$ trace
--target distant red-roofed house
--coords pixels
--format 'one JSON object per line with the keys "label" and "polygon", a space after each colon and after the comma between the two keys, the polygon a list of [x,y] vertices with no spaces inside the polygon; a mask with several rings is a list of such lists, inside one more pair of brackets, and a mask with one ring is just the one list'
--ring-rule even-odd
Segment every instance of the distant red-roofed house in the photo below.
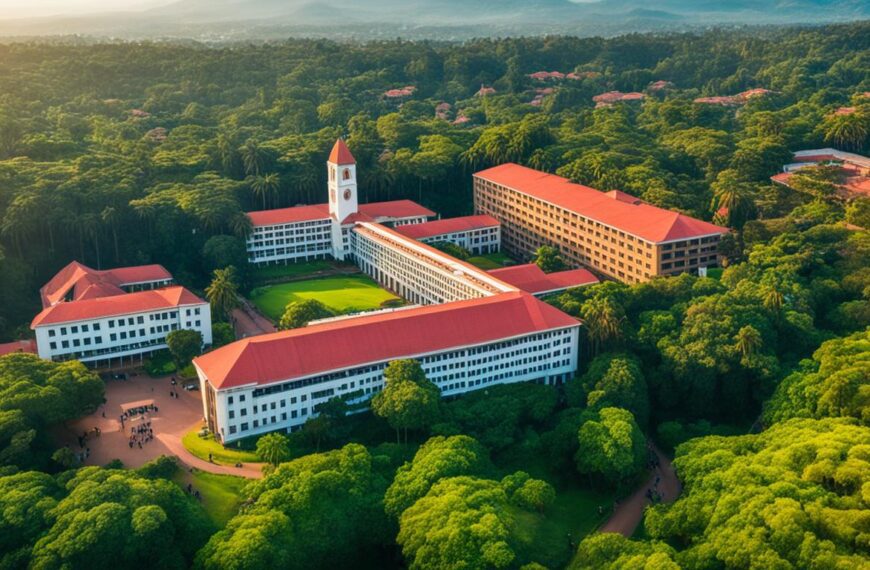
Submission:
{"label": "distant red-roofed house", "polygon": [[140,109],[134,109],[130,110],[130,115],[135,118],[148,118],[152,115],[148,112]]}
{"label": "distant red-roofed house", "polygon": [[760,97],[769,95],[775,93],[772,91],[767,89],[761,88],[755,88],[743,92],[737,95],[737,97],[747,100],[756,97]]}
{"label": "distant red-roofed house", "polygon": [[611,91],[594,96],[592,100],[596,103],[596,107],[603,107],[610,106],[617,102],[642,100],[646,97],[644,94],[636,92],[625,93],[618,91]]}
{"label": "distant red-roofed house", "polygon": [[658,80],[650,84],[648,88],[652,91],[661,91],[673,87],[673,83],[669,81],[662,80]]}
{"label": "distant red-roofed house", "polygon": [[870,196],[870,158],[858,154],[841,151],[831,148],[817,149],[800,151],[793,153],[793,162],[782,167],[784,171],[771,177],[771,181],[788,187],[793,174],[805,168],[825,164],[839,166],[841,179],[837,185],[838,190],[836,196],[847,201],[857,196]]}
{"label": "distant red-roofed house", "polygon": [[496,92],[495,88],[486,86],[481,84],[481,88],[476,92],[475,96],[481,97],[489,95],[497,93]]}
{"label": "distant red-roofed house", "polygon": [[471,122],[470,118],[464,115],[460,114],[453,122],[454,125],[463,125]]}
{"label": "distant red-roofed house", "polygon": [[835,110],[833,114],[839,116],[849,115],[853,114],[857,111],[857,107],[840,107]]}

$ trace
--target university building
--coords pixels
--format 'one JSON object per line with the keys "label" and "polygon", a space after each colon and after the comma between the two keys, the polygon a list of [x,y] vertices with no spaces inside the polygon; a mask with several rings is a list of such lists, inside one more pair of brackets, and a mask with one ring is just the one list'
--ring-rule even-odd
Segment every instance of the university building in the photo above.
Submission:
{"label": "university building", "polygon": [[[193,360],[201,383],[204,411],[210,429],[223,443],[279,429],[295,430],[316,413],[318,405],[338,396],[354,404],[370,398],[384,386],[383,371],[392,359],[413,358],[420,361],[427,375],[446,397],[498,384],[528,381],[556,384],[571,378],[578,366],[579,321],[536,298],[534,294],[432,247],[429,243],[450,242],[482,255],[500,250],[500,222],[486,215],[430,221],[436,214],[408,200],[358,205],[355,162],[342,140],[337,142],[328,160],[329,204],[249,213],[255,229],[247,245],[250,259],[257,263],[283,262],[316,257],[330,257],[355,262],[363,272],[412,303],[410,307],[315,322],[303,328],[243,339]],[[587,284],[598,279],[587,273],[563,276],[562,283]]]}
{"label": "university building", "polygon": [[96,366],[122,364],[135,358],[140,360],[148,353],[167,348],[165,338],[172,330],[188,329],[200,332],[206,345],[212,342],[210,305],[183,287],[174,285],[172,276],[161,265],[152,265],[101,270],[95,270],[77,262],[72,262],[55,275],[40,291],[43,309],[32,321],[31,328],[35,331],[37,352],[41,358],[56,361],[77,360]]}
{"label": "university building", "polygon": [[627,283],[646,281],[657,276],[675,275],[684,272],[703,273],[706,269],[718,266],[718,243],[728,229],[648,204],[637,198],[616,190],[605,192],[571,182],[564,178],[514,164],[505,164],[474,174],[474,192],[475,212],[491,216],[500,222],[502,246],[506,252],[518,258],[529,259],[539,247],[546,245],[558,248],[566,261],[575,267],[586,267],[604,276]]}

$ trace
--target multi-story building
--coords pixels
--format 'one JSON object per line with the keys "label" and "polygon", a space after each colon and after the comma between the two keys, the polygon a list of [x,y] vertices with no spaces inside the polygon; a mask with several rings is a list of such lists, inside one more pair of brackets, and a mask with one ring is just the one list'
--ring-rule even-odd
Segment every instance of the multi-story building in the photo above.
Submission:
{"label": "multi-story building", "polygon": [[539,297],[560,293],[572,288],[596,284],[601,281],[587,269],[577,269],[554,272],[547,274],[535,264],[526,264],[513,266],[487,271],[490,275],[521,290]]}
{"label": "multi-story building", "polygon": [[512,291],[474,299],[329,321],[289,331],[247,338],[197,358],[194,362],[202,385],[204,412],[210,430],[224,442],[279,429],[294,430],[317,413],[318,405],[339,396],[351,403],[366,401],[383,388],[385,367],[394,359],[417,358],[429,378],[446,397],[501,384],[530,381],[554,384],[568,379],[577,369],[579,321],[521,291]]}
{"label": "multi-story building", "polygon": [[364,204],[358,204],[355,160],[344,142],[338,139],[327,162],[329,199],[328,203],[262,211],[248,212],[253,228],[247,242],[249,261],[256,264],[281,263],[329,258],[344,259],[349,247],[349,233],[356,223],[362,221],[374,222],[390,226],[398,226],[425,222],[436,214],[410,200],[402,200]]}
{"label": "multi-story building", "polygon": [[870,158],[860,155],[830,148],[799,151],[793,154],[793,162],[783,166],[783,172],[771,177],[773,182],[789,187],[792,175],[806,168],[823,165],[833,167],[839,175],[834,183],[835,191],[832,196],[847,201],[860,197],[870,196]]}
{"label": "multi-story building", "polygon": [[454,244],[467,250],[474,255],[484,255],[500,251],[501,242],[500,231],[500,222],[491,216],[477,215],[439,220],[430,222],[402,226],[397,228],[398,232],[407,237],[429,244],[445,242]]}
{"label": "multi-story building", "polygon": [[629,283],[641,282],[653,277],[690,272],[698,273],[718,265],[718,243],[728,229],[651,205],[620,191],[603,192],[571,182],[564,178],[514,164],[505,164],[474,174],[475,212],[496,218],[501,224],[501,239],[504,250],[515,257],[529,259],[539,247],[546,245],[558,248],[566,261],[575,267],[585,267],[607,277]]}
{"label": "multi-story building", "polygon": [[165,338],[172,330],[187,329],[199,331],[206,346],[212,342],[210,305],[183,287],[174,285],[172,277],[162,266],[155,265],[121,268],[101,271],[92,269],[77,262],[72,262],[58,273],[40,291],[44,309],[32,320],[31,327],[35,331],[37,350],[40,357],[57,361],[76,359],[92,365],[111,365],[137,358],[141,360],[145,354],[166,348]]}
{"label": "multi-story building", "polygon": [[397,231],[378,224],[362,222],[351,233],[351,247],[353,259],[361,269],[387,288],[415,304],[436,304],[488,296],[517,290],[481,270],[425,244],[404,236]]}

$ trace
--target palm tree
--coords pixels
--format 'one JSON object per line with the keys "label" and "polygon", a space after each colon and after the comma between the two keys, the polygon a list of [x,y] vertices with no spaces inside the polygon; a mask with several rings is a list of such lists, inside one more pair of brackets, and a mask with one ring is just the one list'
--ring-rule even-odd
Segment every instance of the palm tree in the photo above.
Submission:
{"label": "palm tree", "polygon": [[252,139],[248,139],[243,146],[239,149],[246,174],[250,176],[259,176],[265,166],[266,158],[266,154],[265,150],[261,148],[256,140]]}
{"label": "palm tree", "polygon": [[273,467],[277,467],[282,462],[290,458],[290,454],[289,443],[287,437],[279,433],[272,433],[263,436],[257,441],[256,452],[258,457],[269,464]]}
{"label": "palm tree", "polygon": [[723,211],[723,215],[727,217],[727,223],[732,226],[739,226],[751,215],[754,209],[754,202],[751,188],[746,184],[738,180],[735,175],[723,172],[713,185],[714,197],[711,206],[715,212]]}
{"label": "palm tree", "polygon": [[777,313],[782,309],[784,302],[784,297],[782,293],[774,287],[770,286],[766,291],[764,295],[763,303],[766,308],[771,311]]}
{"label": "palm tree", "polygon": [[735,336],[736,346],[739,351],[744,358],[748,358],[757,352],[762,347],[762,338],[757,329],[750,325],[748,325],[741,328]]}
{"label": "palm tree", "polygon": [[224,132],[218,133],[217,141],[217,145],[219,157],[222,169],[225,174],[232,174],[236,163],[236,152],[230,135]]}
{"label": "palm tree", "polygon": [[825,134],[825,141],[829,143],[833,143],[841,148],[849,150],[860,150],[867,140],[870,133],[869,122],[864,114],[858,112],[848,115],[837,115],[829,119]]}
{"label": "palm tree", "polygon": [[82,235],[90,238],[94,245],[96,255],[97,269],[101,268],[100,232],[102,227],[100,214],[88,213],[79,217],[79,225]]}
{"label": "palm tree", "polygon": [[118,226],[120,221],[120,216],[118,210],[112,206],[107,206],[100,214],[101,219],[104,223],[108,224],[111,230],[113,239],[115,257],[115,261],[119,262]]}
{"label": "palm tree", "polygon": [[608,342],[622,338],[622,324],[625,318],[619,314],[619,310],[609,298],[593,298],[584,303],[582,311],[587,330],[587,334],[590,341],[593,355],[597,355],[602,345]]}
{"label": "palm tree", "polygon": [[227,267],[227,268],[215,270],[213,279],[210,285],[205,290],[206,296],[212,307],[217,313],[224,316],[231,321],[232,310],[239,306],[238,287],[235,281],[235,271],[233,267]]}
{"label": "palm tree", "polygon": [[277,192],[280,187],[280,181],[279,176],[275,173],[271,173],[264,176],[258,176],[254,177],[250,184],[252,192],[256,196],[261,198],[263,203],[263,209],[267,209],[267,198],[271,195],[277,194]]}
{"label": "palm tree", "polygon": [[243,213],[239,213],[230,220],[230,229],[235,235],[244,239],[247,239],[251,232],[253,227],[250,217]]}

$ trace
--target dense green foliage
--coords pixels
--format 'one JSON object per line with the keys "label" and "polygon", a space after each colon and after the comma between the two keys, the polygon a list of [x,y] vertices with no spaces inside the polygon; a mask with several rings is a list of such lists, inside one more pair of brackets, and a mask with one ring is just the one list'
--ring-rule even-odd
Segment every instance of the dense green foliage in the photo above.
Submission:
{"label": "dense green foliage", "polygon": [[0,478],[3,513],[2,564],[6,567],[26,567],[28,559],[34,568],[105,568],[134,565],[181,569],[189,567],[197,550],[204,544],[213,529],[201,509],[174,484],[162,478],[147,478],[133,471],[90,467],[55,477],[36,472],[24,472]]}
{"label": "dense green foliage", "polygon": [[190,363],[192,359],[201,353],[203,344],[202,334],[198,331],[183,329],[171,331],[166,337],[166,342],[168,349],[178,364],[183,367]]}
{"label": "dense green foliage", "polygon": [[250,484],[246,492],[252,504],[231,520],[225,529],[214,535],[197,557],[197,566],[203,568],[302,568],[352,566],[361,554],[390,540],[391,527],[383,510],[383,496],[389,482],[391,470],[388,457],[371,455],[363,446],[352,444],[336,451],[311,455],[282,464],[264,479]]}
{"label": "dense green foliage", "polygon": [[404,432],[406,444],[409,430],[418,430],[432,425],[438,420],[440,413],[440,391],[436,385],[427,379],[419,361],[406,359],[393,361],[388,365],[384,372],[385,387],[371,398],[371,408],[375,415],[384,418],[396,431],[398,440],[400,431]]}
{"label": "dense green foliage", "polygon": [[48,461],[56,446],[47,430],[53,425],[91,413],[103,402],[104,387],[100,378],[79,362],[54,363],[42,360],[32,354],[12,354],[0,357],[0,473],[12,473],[19,469],[50,468]]}

